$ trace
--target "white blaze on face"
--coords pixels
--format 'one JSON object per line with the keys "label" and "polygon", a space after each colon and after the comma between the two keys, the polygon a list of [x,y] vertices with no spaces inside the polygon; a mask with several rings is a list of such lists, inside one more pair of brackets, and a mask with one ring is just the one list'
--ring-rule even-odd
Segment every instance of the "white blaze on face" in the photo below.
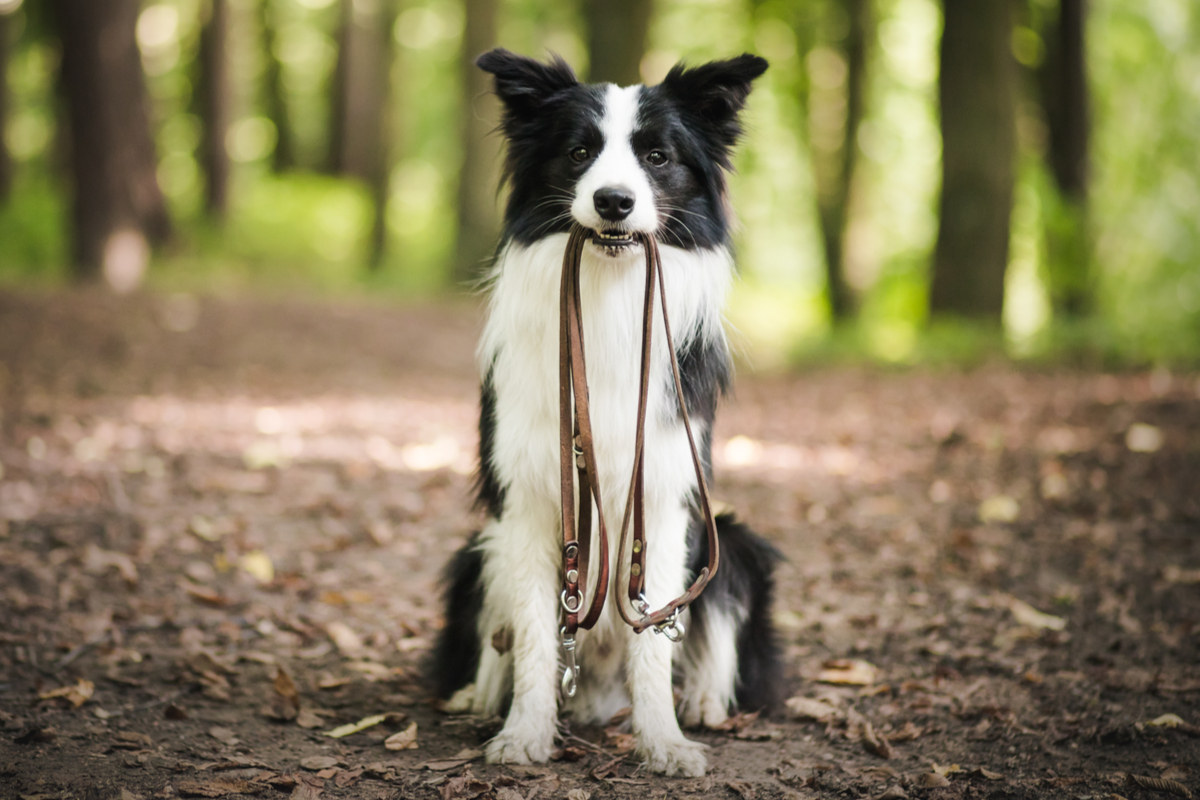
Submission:
{"label": "white blaze on face", "polygon": [[602,219],[595,209],[594,196],[598,190],[606,188],[623,188],[634,195],[634,207],[629,216],[618,224],[626,231],[650,233],[658,228],[658,219],[651,185],[640,160],[634,152],[631,139],[636,125],[640,86],[624,87],[609,85],[605,97],[605,110],[600,126],[605,143],[598,157],[576,185],[575,196],[571,209],[574,219],[584,226],[593,229],[615,225]]}

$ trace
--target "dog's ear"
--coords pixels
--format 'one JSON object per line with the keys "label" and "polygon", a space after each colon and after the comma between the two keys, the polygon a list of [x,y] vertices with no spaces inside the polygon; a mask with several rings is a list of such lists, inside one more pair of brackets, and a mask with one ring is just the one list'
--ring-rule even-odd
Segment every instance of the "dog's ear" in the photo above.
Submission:
{"label": "dog's ear", "polygon": [[515,54],[503,48],[497,48],[480,55],[475,62],[478,67],[494,76],[495,91],[511,113],[521,115],[539,110],[556,94],[577,84],[576,75],[561,57],[552,53],[550,63],[544,64],[533,59]]}
{"label": "dog's ear", "polygon": [[716,61],[691,68],[681,63],[671,69],[662,84],[667,93],[688,110],[698,115],[726,136],[727,144],[733,144],[740,133],[736,118],[744,106],[751,89],[751,82],[766,71],[768,63],[764,58],[747,53],[727,60]]}

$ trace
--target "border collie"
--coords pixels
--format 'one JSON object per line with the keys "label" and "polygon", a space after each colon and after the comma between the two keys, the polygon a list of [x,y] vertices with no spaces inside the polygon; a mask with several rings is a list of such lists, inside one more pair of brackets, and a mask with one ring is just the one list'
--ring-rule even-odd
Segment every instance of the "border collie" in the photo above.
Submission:
{"label": "border collie", "polygon": [[[679,646],[651,632],[636,636],[613,608],[628,579],[628,565],[617,565],[617,542],[612,543],[609,600],[595,628],[578,634],[579,689],[573,697],[559,696],[561,557],[558,374],[560,278],[569,229],[574,221],[594,232],[582,255],[580,287],[596,460],[607,520],[621,521],[633,463],[646,254],[629,235],[638,231],[657,237],[685,401],[711,483],[711,432],[716,404],[730,382],[730,360],[721,313],[733,271],[725,174],[742,129],[738,119],[754,79],[768,68],[765,60],[748,54],[691,68],[679,64],[656,87],[583,84],[560,58],[544,64],[497,48],[479,57],[476,65],[494,76],[508,148],[504,175],[511,192],[490,283],[490,306],[478,353],[482,376],[478,501],[489,519],[447,567],[446,622],[432,656],[438,692],[450,710],[508,717],[486,748],[489,763],[545,762],[553,753],[559,704],[578,721],[603,723],[628,705],[638,754],[653,772],[699,777],[706,770],[705,746],[684,738],[679,725],[718,727],[734,707],[765,708],[776,699],[782,670],[770,613],[777,550],[726,514],[718,517],[721,560],[716,576],[685,616],[687,633]],[[646,599],[656,609],[682,593],[707,560],[707,544],[696,504],[696,477],[679,410],[661,323],[655,320],[645,437]],[[672,677],[682,690],[677,720]]]}

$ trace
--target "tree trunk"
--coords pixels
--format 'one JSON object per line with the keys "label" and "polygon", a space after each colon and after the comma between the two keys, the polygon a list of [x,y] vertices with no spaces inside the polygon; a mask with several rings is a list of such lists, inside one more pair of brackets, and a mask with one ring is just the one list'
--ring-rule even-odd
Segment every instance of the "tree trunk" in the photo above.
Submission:
{"label": "tree trunk", "polygon": [[377,4],[365,4],[351,0],[342,0],[337,60],[333,77],[330,125],[330,147],[327,162],[329,172],[360,178],[370,187],[374,210],[368,262],[372,269],[380,266],[386,243],[386,211],[390,172],[389,150],[391,102],[391,73],[394,52],[392,31],[398,9],[396,0],[382,0]]}
{"label": "tree trunk", "polygon": [[13,31],[12,14],[0,14],[0,205],[5,204],[10,197],[14,172],[12,160],[3,134],[7,127],[9,96],[7,85],[7,68]]}
{"label": "tree trunk", "polygon": [[498,225],[496,186],[498,176],[499,138],[492,133],[499,123],[500,109],[485,74],[474,65],[475,58],[496,44],[497,0],[465,0],[465,25],[459,62],[462,92],[460,135],[463,156],[458,181],[457,206],[458,232],[453,278],[461,284],[477,279],[494,248]]}
{"label": "tree trunk", "polygon": [[276,16],[273,0],[258,0],[259,23],[262,40],[262,50],[265,61],[263,75],[263,99],[267,117],[272,121],[276,131],[276,144],[272,156],[272,170],[276,173],[282,173],[296,166],[295,136],[283,83],[283,67],[277,53],[278,47],[276,40]]}
{"label": "tree trunk", "polygon": [[1015,134],[1015,61],[1011,54],[1012,15],[1011,0],[944,0],[944,30],[941,43],[939,93],[943,147],[943,177],[938,234],[934,258],[930,309],[934,315],[949,314],[999,322],[1002,315],[1014,178]]}
{"label": "tree trunk", "polygon": [[1058,17],[1044,34],[1047,50],[1040,76],[1042,103],[1049,131],[1049,147],[1047,158],[1059,194],[1057,207],[1049,210],[1046,230],[1049,286],[1054,311],[1063,316],[1078,317],[1086,313],[1091,307],[1091,277],[1087,203],[1089,176],[1089,95],[1087,81],[1085,36],[1086,0],[1060,0]]}
{"label": "tree trunk", "polygon": [[653,0],[583,0],[589,59],[589,81],[594,82],[609,82],[624,86],[642,83],[640,66],[646,51],[649,27],[653,11]]}
{"label": "tree trunk", "polygon": [[820,152],[819,143],[810,142],[816,180],[820,229],[825,255],[827,289],[832,317],[836,323],[848,319],[854,312],[856,299],[846,277],[845,241],[851,188],[858,154],[858,135],[864,114],[868,45],[873,35],[870,0],[847,0],[845,4],[849,22],[846,38],[835,46],[846,62],[844,123],[841,140],[833,151]]}
{"label": "tree trunk", "polygon": [[200,158],[206,177],[205,209],[212,219],[223,223],[228,211],[228,189],[230,165],[226,144],[231,112],[227,52],[229,6],[227,0],[210,0],[207,19],[201,31],[199,97],[203,131]]}
{"label": "tree trunk", "polygon": [[110,267],[133,269],[140,258],[144,270],[144,242],[161,243],[170,235],[170,221],[156,175],[156,152],[149,125],[148,104],[140,56],[135,38],[135,27],[140,7],[140,0],[54,0],[54,14],[62,45],[61,73],[69,115],[73,188],[74,261],[79,278],[97,277],[102,268],[111,281]]}

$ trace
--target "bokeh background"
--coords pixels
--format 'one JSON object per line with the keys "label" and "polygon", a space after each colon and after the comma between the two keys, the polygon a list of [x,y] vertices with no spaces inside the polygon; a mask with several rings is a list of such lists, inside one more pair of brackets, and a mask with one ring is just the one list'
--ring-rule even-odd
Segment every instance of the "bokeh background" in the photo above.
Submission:
{"label": "bokeh background", "polygon": [[115,290],[167,293],[186,311],[190,296],[229,293],[332,294],[418,300],[471,291],[487,262],[498,227],[496,104],[471,59],[496,43],[538,57],[557,51],[590,80],[657,82],[677,60],[696,62],[753,50],[772,61],[746,112],[748,134],[731,188],[738,214],[741,275],[729,312],[742,349],[763,367],[831,357],[901,362],[1002,352],[1021,359],[1081,359],[1090,364],[1196,363],[1200,337],[1200,6],[1185,0],[577,0],[0,0],[0,283],[47,286],[104,280]]}

